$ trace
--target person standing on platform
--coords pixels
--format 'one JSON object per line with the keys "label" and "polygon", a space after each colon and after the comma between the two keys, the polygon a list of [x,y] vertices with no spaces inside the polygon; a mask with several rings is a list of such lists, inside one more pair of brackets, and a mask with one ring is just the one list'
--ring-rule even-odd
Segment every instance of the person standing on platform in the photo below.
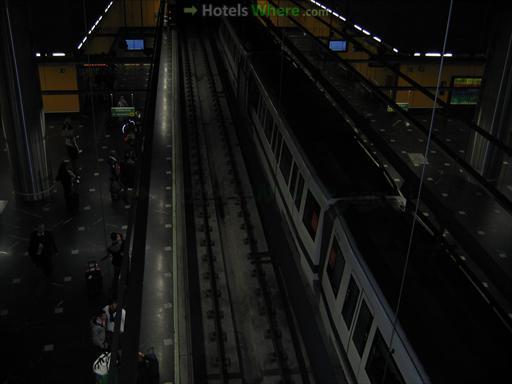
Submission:
{"label": "person standing on platform", "polygon": [[[110,299],[107,305],[103,309],[103,311],[106,315],[106,319],[107,341],[111,344],[112,342],[112,338],[115,328],[116,318],[119,312],[118,305],[114,299]],[[120,328],[120,333],[124,333],[124,327],[126,315],[125,309],[122,309],[121,313]]]}
{"label": "person standing on platform", "polygon": [[53,255],[59,253],[52,233],[46,230],[45,225],[41,223],[38,226],[36,230],[32,232],[29,243],[28,252],[29,256],[38,268],[41,268],[46,278],[50,281],[53,275]]}
{"label": "person standing on platform", "polygon": [[136,158],[134,150],[127,150],[124,155],[124,160],[121,166],[121,179],[123,184],[130,190],[134,188],[135,180],[135,176]]}
{"label": "person standing on platform", "polygon": [[79,149],[74,128],[69,117],[64,122],[62,129],[61,135],[64,137],[66,146],[67,154],[71,162],[74,172],[78,171],[77,170],[77,162],[78,156],[82,151]]}
{"label": "person standing on platform", "polygon": [[107,333],[107,317],[105,311],[101,310],[94,316],[91,322],[91,335],[93,346],[97,348],[102,352],[108,350],[109,346],[106,333]]}
{"label": "person standing on platform", "polygon": [[68,160],[64,160],[60,166],[56,177],[56,181],[61,181],[64,192],[66,203],[68,210],[75,211],[78,209],[78,190],[79,178],[73,171],[70,163]]}
{"label": "person standing on platform", "polygon": [[118,107],[128,107],[129,105],[125,98],[123,97],[125,96],[120,96],[119,100],[117,104]]}
{"label": "person standing on platform", "polygon": [[111,236],[111,243],[107,249],[107,255],[100,260],[100,262],[110,257],[111,257],[112,264],[114,269],[114,273],[112,285],[113,291],[115,291],[117,287],[118,281],[121,271],[124,253],[124,240],[122,234],[117,232],[112,232],[110,238]]}

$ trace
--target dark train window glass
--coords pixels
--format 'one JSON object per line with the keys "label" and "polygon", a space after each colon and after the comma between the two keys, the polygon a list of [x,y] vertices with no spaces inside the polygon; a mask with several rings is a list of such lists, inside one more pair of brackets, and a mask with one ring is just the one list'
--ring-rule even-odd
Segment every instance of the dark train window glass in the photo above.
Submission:
{"label": "dark train window glass", "polygon": [[353,341],[356,348],[360,356],[362,356],[369,334],[370,330],[373,320],[373,316],[370,311],[365,301],[363,300],[356,323],[356,325],[353,336]]}
{"label": "dark train window glass", "polygon": [[259,95],[259,90],[255,81],[253,77],[252,76],[249,80],[248,93],[248,102],[249,110],[253,109],[256,113],[258,111]]}
{"label": "dark train window glass", "polygon": [[279,161],[279,157],[280,149],[282,141],[282,136],[278,129],[276,129],[276,136],[275,136],[272,149],[275,156],[275,158],[277,162]]}
{"label": "dark train window glass", "polygon": [[368,376],[372,384],[405,384],[405,382],[379,330],[377,330],[370,350],[365,369]]}
{"label": "dark train window glass", "polygon": [[264,132],[267,139],[270,144],[271,142],[273,126],[273,118],[271,113],[267,111],[265,119]]}
{"label": "dark train window glass", "polygon": [[270,142],[272,150],[274,148],[274,144],[276,140],[276,135],[277,137],[278,130],[276,126],[274,126],[274,128],[272,132],[272,137],[271,142]]}
{"label": "dark train window glass", "polygon": [[297,208],[297,210],[300,210],[300,206],[301,204],[304,186],[304,179],[302,175],[300,174],[299,173],[299,178],[297,183],[297,187],[295,197],[295,204]]}
{"label": "dark train window glass", "polygon": [[303,217],[303,222],[311,237],[314,241],[316,235],[319,223],[320,215],[320,207],[318,203],[310,191],[307,192],[305,207]]}
{"label": "dark train window glass", "polygon": [[292,161],[293,161],[291,153],[286,143],[284,142],[282,147],[280,164],[280,168],[283,176],[287,183],[289,178],[291,169]]}
{"label": "dark train window glass", "polygon": [[298,171],[298,167],[296,163],[293,163],[292,167],[292,171],[289,185],[289,189],[291,196],[294,196],[294,192],[295,186],[297,179]]}
{"label": "dark train window glass", "polygon": [[360,290],[357,284],[351,275],[350,279],[342,310],[342,315],[345,322],[348,328],[350,329],[352,322],[357,303],[358,298],[359,296]]}
{"label": "dark train window glass", "polygon": [[345,265],[345,259],[341,251],[335,236],[328,256],[327,272],[331,285],[333,291],[335,296],[337,296],[339,289]]}

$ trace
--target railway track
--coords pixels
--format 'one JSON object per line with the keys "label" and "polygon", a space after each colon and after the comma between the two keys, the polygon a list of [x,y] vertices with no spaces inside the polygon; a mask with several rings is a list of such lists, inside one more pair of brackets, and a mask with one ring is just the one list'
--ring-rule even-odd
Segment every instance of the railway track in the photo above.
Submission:
{"label": "railway track", "polygon": [[194,263],[197,267],[196,299],[200,301],[201,329],[193,331],[202,333],[202,346],[194,345],[193,349],[202,348],[203,364],[196,364],[195,373],[197,382],[220,383],[303,383],[309,382],[298,340],[294,335],[292,322],[285,308],[284,297],[279,287],[272,259],[269,255],[250,184],[236,137],[228,106],[207,34],[190,26],[182,33],[181,50],[185,120],[185,138],[188,157],[190,219],[193,227],[192,241],[195,252],[189,252],[189,257],[195,257]]}

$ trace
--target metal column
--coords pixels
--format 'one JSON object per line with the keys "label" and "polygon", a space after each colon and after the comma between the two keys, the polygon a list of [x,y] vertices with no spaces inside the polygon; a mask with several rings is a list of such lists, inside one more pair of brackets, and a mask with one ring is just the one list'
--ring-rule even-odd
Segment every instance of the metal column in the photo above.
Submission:
{"label": "metal column", "polygon": [[32,49],[29,31],[27,0],[0,0],[0,123],[7,142],[12,176],[16,196],[27,201],[37,201],[49,196],[54,183],[47,158],[45,136],[45,124],[37,68],[34,59],[35,54]]}

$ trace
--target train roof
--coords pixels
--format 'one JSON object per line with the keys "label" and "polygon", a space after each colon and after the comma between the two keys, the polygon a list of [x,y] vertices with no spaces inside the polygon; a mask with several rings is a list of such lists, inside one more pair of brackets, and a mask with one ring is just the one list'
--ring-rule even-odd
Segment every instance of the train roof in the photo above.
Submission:
{"label": "train roof", "polygon": [[279,50],[264,27],[257,21],[250,22],[251,17],[244,20],[235,19],[230,21],[237,34],[242,31],[242,38],[245,46],[250,46],[248,41],[259,40],[266,41],[265,50],[254,53],[250,58],[260,79],[278,107],[281,116],[288,124],[293,134],[312,165],[316,174],[333,197],[340,197],[364,195],[396,195],[394,186],[384,171],[373,159],[356,137],[353,130],[320,90],[313,83],[289,58],[283,59]]}
{"label": "train roof", "polygon": [[259,20],[253,17],[233,17],[229,19],[229,25],[235,30],[239,41],[247,52],[258,52],[265,51],[269,49],[274,49],[274,45],[269,37],[268,30],[267,32]]}
{"label": "train roof", "polygon": [[[501,382],[505,377],[512,378],[512,335],[446,251],[442,249],[439,242],[421,225],[416,225],[412,250],[409,261],[399,313],[399,321],[407,336],[433,383],[482,383]],[[388,205],[372,206],[359,206],[353,205],[343,210],[343,216],[362,256],[382,290],[392,309],[396,307],[412,222],[412,214],[395,210]]]}

